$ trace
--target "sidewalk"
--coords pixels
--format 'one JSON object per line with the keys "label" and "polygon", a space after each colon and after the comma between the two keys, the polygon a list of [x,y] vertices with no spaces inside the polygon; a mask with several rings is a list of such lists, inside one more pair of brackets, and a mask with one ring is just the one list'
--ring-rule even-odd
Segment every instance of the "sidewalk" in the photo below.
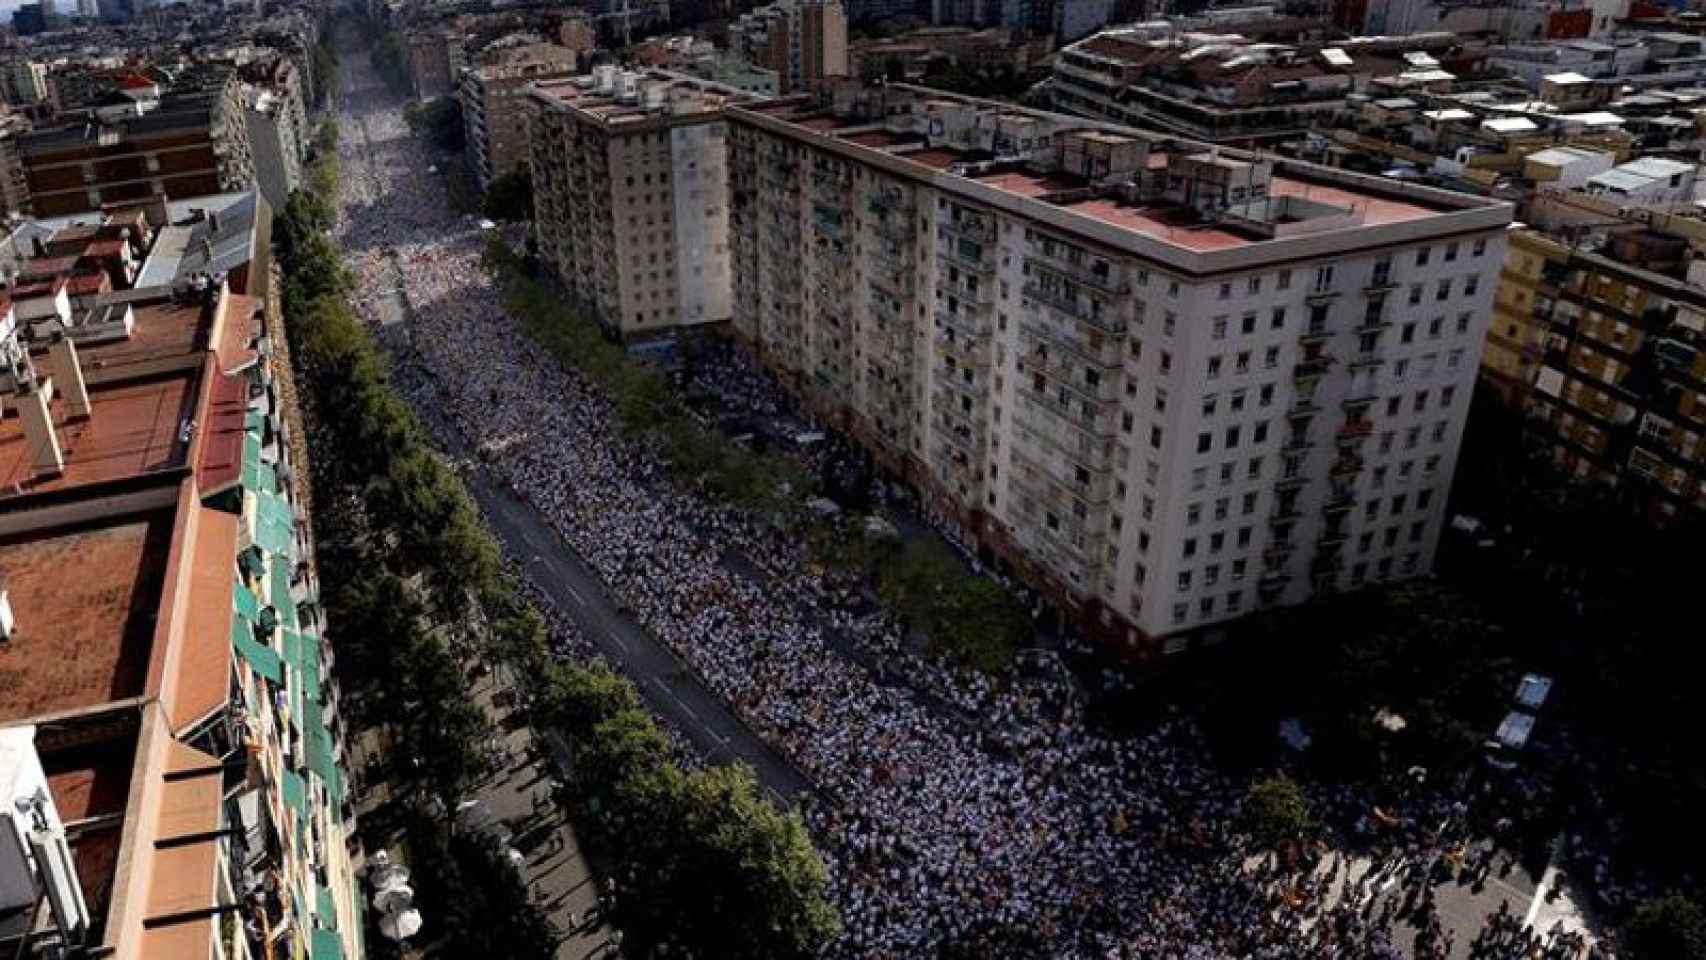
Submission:
{"label": "sidewalk", "polygon": [[514,760],[478,786],[477,796],[493,816],[514,834],[509,844],[525,858],[518,866],[534,900],[563,938],[555,955],[561,960],[618,956],[610,942],[612,928],[595,922],[598,900],[596,880],[566,817],[552,799],[553,773],[543,745],[528,726],[508,727],[513,692],[498,670],[475,680],[471,694],[498,726],[502,745]]}

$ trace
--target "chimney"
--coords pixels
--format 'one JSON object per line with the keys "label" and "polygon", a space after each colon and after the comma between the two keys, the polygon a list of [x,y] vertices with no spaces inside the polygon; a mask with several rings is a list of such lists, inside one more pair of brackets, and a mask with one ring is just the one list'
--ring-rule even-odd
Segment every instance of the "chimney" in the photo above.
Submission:
{"label": "chimney", "polygon": [[88,419],[92,411],[75,344],[62,330],[55,330],[49,346],[49,357],[54,376],[58,379],[60,392],[66,403],[66,420]]}
{"label": "chimney", "polygon": [[48,402],[52,389],[51,377],[36,382],[20,384],[16,397],[24,434],[29,451],[33,476],[56,475],[64,472],[64,458],[52,420]]}

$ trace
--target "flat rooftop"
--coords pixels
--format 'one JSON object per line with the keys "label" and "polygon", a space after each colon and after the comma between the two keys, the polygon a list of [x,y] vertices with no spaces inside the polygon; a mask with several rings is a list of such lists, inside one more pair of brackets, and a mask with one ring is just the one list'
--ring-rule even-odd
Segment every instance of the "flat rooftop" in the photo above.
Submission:
{"label": "flat rooftop", "polygon": [[[991,163],[993,156],[942,142],[926,145],[921,134],[871,129],[873,120],[863,117],[838,117],[816,104],[796,97],[740,106],[743,112],[757,113],[817,134],[956,176],[1013,196],[1038,201],[1095,221],[1158,240],[1193,254],[1227,251],[1275,242],[1272,237],[1240,225],[1231,217],[1218,222],[1205,220],[1191,207],[1167,201],[1134,202],[1121,199],[1068,172],[1044,172],[1018,161]],[[1345,211],[1358,229],[1425,219],[1459,210],[1447,200],[1431,198],[1424,192],[1362,184],[1323,168],[1317,178],[1306,164],[1278,162],[1268,186],[1270,198],[1293,198]],[[1108,127],[1065,115],[1021,110],[931,91],[927,99],[913,102],[914,117],[926,116],[929,109],[967,104],[998,109],[1003,117],[1051,123],[1056,136],[1069,134],[1100,144],[1146,143],[1151,149],[1146,169],[1153,175],[1167,168],[1170,157],[1185,156],[1224,168],[1249,168],[1253,162],[1239,153],[1209,154],[1207,146],[1151,132]]]}
{"label": "flat rooftop", "polygon": [[[634,88],[635,95],[626,99],[618,97],[614,91],[600,91],[594,86],[592,75],[536,81],[531,87],[536,97],[572,110],[608,126],[612,126],[656,120],[685,120],[702,119],[718,115],[724,106],[747,95],[714,82],[660,71],[648,71],[639,77]],[[672,103],[684,91],[690,92],[695,100],[693,109],[680,113]],[[662,88],[662,100],[648,109],[644,99],[646,90],[655,90]]]}
{"label": "flat rooftop", "polygon": [[180,422],[193,415],[196,376],[179,375],[106,387],[89,387],[92,413],[87,419],[67,421],[63,399],[52,402],[52,413],[64,459],[64,471],[55,476],[35,476],[21,419],[13,414],[0,423],[0,502],[17,495],[67,489],[167,470],[184,464],[188,445],[180,436]]}
{"label": "flat rooftop", "polygon": [[89,528],[62,528],[0,540],[0,577],[6,585],[16,625],[13,637],[0,646],[0,722],[82,709],[142,694],[144,689],[173,528],[171,510],[111,520]]}

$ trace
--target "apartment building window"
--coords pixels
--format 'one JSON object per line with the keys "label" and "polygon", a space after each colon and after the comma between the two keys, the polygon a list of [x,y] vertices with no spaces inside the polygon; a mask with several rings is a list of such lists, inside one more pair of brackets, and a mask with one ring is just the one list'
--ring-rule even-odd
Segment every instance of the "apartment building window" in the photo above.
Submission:
{"label": "apartment building window", "polygon": [[1409,344],[1413,342],[1417,324],[1413,322],[1409,322],[1404,324],[1401,328],[1401,334],[1400,339],[1402,344]]}
{"label": "apartment building window", "polygon": [[1129,350],[1131,358],[1135,360],[1141,359],[1142,351],[1142,342],[1134,338],[1129,341],[1130,350]]}
{"label": "apartment building window", "polygon": [[1139,270],[1136,275],[1136,284],[1140,287],[1147,287],[1150,279],[1150,275],[1148,270]]}
{"label": "apartment building window", "polygon": [[1170,375],[1171,367],[1171,354],[1167,351],[1161,351],[1159,357],[1159,372],[1163,375]]}
{"label": "apartment building window", "polygon": [[1218,394],[1205,394],[1202,401],[1202,415],[1205,417],[1211,417],[1216,414],[1218,402]]}
{"label": "apartment building window", "polygon": [[1256,480],[1260,479],[1262,472],[1263,458],[1258,456],[1250,459],[1247,465],[1247,478],[1251,480]]}
{"label": "apartment building window", "polygon": [[[1264,357],[1264,367],[1267,369],[1273,369],[1277,367],[1279,363],[1280,349],[1276,346],[1271,346],[1266,349]],[[1245,363],[1240,372],[1247,370],[1247,360],[1248,354],[1244,354]]]}
{"label": "apartment building window", "polygon": [[[1421,541],[1425,533],[1426,525],[1426,521],[1416,521],[1411,524],[1409,539],[1410,543],[1416,543]],[[1414,554],[1410,554],[1406,559],[1406,571],[1414,570]]]}
{"label": "apartment building window", "polygon": [[1212,596],[1202,598],[1199,602],[1199,608],[1202,616],[1206,617],[1212,615],[1214,611],[1214,598]]}
{"label": "apartment building window", "polygon": [[1200,454],[1209,453],[1212,447],[1212,435],[1207,432],[1199,433],[1197,444],[1197,452]]}
{"label": "apartment building window", "polygon": [[1151,541],[1150,534],[1146,531],[1140,531],[1138,543],[1140,553],[1147,554]]}
{"label": "apartment building window", "polygon": [[1417,510],[1426,510],[1430,505],[1433,492],[1432,488],[1426,488],[1418,492],[1416,506]]}
{"label": "apartment building window", "polygon": [[1209,564],[1204,569],[1204,585],[1207,587],[1212,587],[1217,585],[1219,580],[1220,568],[1219,564]]}
{"label": "apartment building window", "polygon": [[1218,293],[1218,299],[1223,300],[1231,299],[1232,286],[1230,282],[1223,282],[1219,284]]}
{"label": "apartment building window", "polygon": [[1247,561],[1243,559],[1234,559],[1230,566],[1230,578],[1232,582],[1239,582],[1243,580],[1246,575],[1247,569]]}
{"label": "apartment building window", "polygon": [[1247,516],[1253,514],[1257,507],[1259,500],[1259,492],[1252,491],[1244,494],[1241,505],[1241,514]]}
{"label": "apartment building window", "polygon": [[1282,330],[1285,325],[1287,313],[1286,307],[1274,307],[1271,313],[1270,328],[1275,331]]}
{"label": "apartment building window", "polygon": [[1263,420],[1256,423],[1253,430],[1253,443],[1259,444],[1266,441],[1268,434],[1268,421]]}
{"label": "apartment building window", "polygon": [[1393,363],[1393,376],[1395,380],[1400,381],[1404,380],[1407,376],[1409,363],[1408,359],[1399,359]]}
{"label": "apartment building window", "polygon": [[1334,275],[1334,268],[1330,265],[1317,267],[1314,283],[1314,291],[1319,292],[1325,292],[1331,289]]}
{"label": "apartment building window", "polygon": [[1218,531],[1211,534],[1209,542],[1211,554],[1218,554],[1223,551],[1225,543],[1225,533]]}
{"label": "apartment building window", "polygon": [[1408,504],[1408,496],[1404,494],[1393,495],[1391,511],[1394,516],[1404,513]]}
{"label": "apartment building window", "polygon": [[1423,293],[1423,287],[1419,284],[1414,284],[1409,287],[1408,294],[1408,304],[1414,306],[1421,304]]}
{"label": "apartment building window", "polygon": [[1163,432],[1159,426],[1152,426],[1150,434],[1150,444],[1152,448],[1159,449],[1162,445]]}
{"label": "apartment building window", "polygon": [[1234,425],[1226,428],[1225,433],[1225,445],[1226,449],[1235,449],[1239,443],[1241,432],[1240,427]]}
{"label": "apartment building window", "polygon": [[1444,442],[1448,427],[1449,421],[1445,420],[1435,422],[1432,433],[1432,441],[1436,443]]}
{"label": "apartment building window", "polygon": [[1186,514],[1186,522],[1187,526],[1194,526],[1200,523],[1202,512],[1202,507],[1200,502],[1188,504]]}
{"label": "apartment building window", "polygon": [[1413,449],[1419,444],[1421,430],[1419,426],[1412,426],[1406,430],[1405,439],[1405,449]]}
{"label": "apartment building window", "polygon": [[1152,460],[1146,461],[1145,476],[1146,483],[1152,486],[1156,484],[1159,474],[1159,464]]}
{"label": "apartment building window", "polygon": [[1422,246],[1417,249],[1415,256],[1415,262],[1418,267],[1423,267],[1428,265],[1431,259],[1431,246]]}
{"label": "apartment building window", "polygon": [[1441,392],[1440,403],[1441,407],[1448,407],[1451,405],[1455,395],[1455,386],[1447,386],[1442,388]]}
{"label": "apartment building window", "polygon": [[1228,330],[1229,317],[1223,315],[1213,318],[1212,323],[1212,339],[1217,340],[1225,340]]}
{"label": "apartment building window", "polygon": [[1176,328],[1176,315],[1171,311],[1166,311],[1164,315],[1163,326],[1163,334],[1169,337],[1173,336]]}
{"label": "apartment building window", "polygon": [[1172,622],[1175,626],[1184,624],[1188,614],[1188,605],[1185,603],[1174,603],[1172,610]]}
{"label": "apartment building window", "polygon": [[1465,277],[1464,294],[1466,297],[1473,296],[1477,293],[1480,280],[1479,274],[1472,274]]}
{"label": "apartment building window", "polygon": [[1219,377],[1222,365],[1222,357],[1216,355],[1207,359],[1207,377],[1210,379],[1216,379]]}
{"label": "apartment building window", "polygon": [[1168,296],[1175,298],[1179,295],[1180,289],[1180,283],[1176,280],[1169,280]]}
{"label": "apartment building window", "polygon": [[1238,548],[1247,548],[1252,541],[1253,532],[1253,528],[1249,526],[1243,526],[1238,529],[1236,543]]}
{"label": "apartment building window", "polygon": [[1230,498],[1224,497],[1216,499],[1214,506],[1214,520],[1221,521],[1227,519],[1230,508]]}
{"label": "apartment building window", "polygon": [[1373,531],[1363,533],[1359,536],[1357,548],[1358,552],[1366,554],[1372,550],[1373,546]]}
{"label": "apartment building window", "polygon": [[1378,445],[1379,453],[1386,454],[1391,452],[1395,438],[1395,433],[1392,431],[1383,431],[1379,438]]}
{"label": "apartment building window", "polygon": [[1432,318],[1428,323],[1427,334],[1430,339],[1438,339],[1441,335],[1443,330],[1444,316]]}
{"label": "apartment building window", "polygon": [[1235,470],[1235,461],[1228,461],[1221,464],[1219,470],[1219,485],[1224,487],[1231,485]]}
{"label": "apartment building window", "polygon": [[1466,351],[1462,348],[1457,348],[1449,351],[1447,362],[1448,369],[1457,369],[1461,364]]}
{"label": "apartment building window", "polygon": [[1412,406],[1413,412],[1420,413],[1426,409],[1429,393],[1429,391],[1424,389],[1416,393],[1414,397]]}
{"label": "apartment building window", "polygon": [[1399,415],[1401,406],[1401,397],[1397,396],[1387,397],[1385,412],[1387,417],[1395,417]]}
{"label": "apartment building window", "polygon": [[1226,593],[1226,609],[1228,613],[1235,613],[1241,608],[1241,591],[1233,590]]}
{"label": "apartment building window", "polygon": [[1237,354],[1236,365],[1236,372],[1241,375],[1249,372],[1250,358],[1250,351],[1243,351]]}
{"label": "apartment building window", "polygon": [[1444,261],[1448,263],[1453,262],[1457,259],[1460,245],[1459,242],[1454,241],[1447,244],[1444,249]]}
{"label": "apartment building window", "polygon": [[1373,489],[1380,489],[1384,487],[1388,470],[1386,466],[1379,466],[1372,471],[1371,480],[1371,485]]}
{"label": "apartment building window", "polygon": [[1380,500],[1369,500],[1364,507],[1364,519],[1371,521],[1377,519],[1379,514]]}
{"label": "apartment building window", "polygon": [[1443,278],[1438,281],[1436,289],[1436,301],[1444,301],[1450,298],[1452,282],[1450,278]]}
{"label": "apartment building window", "polygon": [[1275,393],[1275,388],[1273,384],[1263,384],[1259,389],[1259,406],[1264,407],[1271,406]]}
{"label": "apartment building window", "polygon": [[1202,490],[1206,487],[1207,471],[1207,467],[1197,467],[1192,470],[1191,475],[1191,489],[1193,492]]}
{"label": "apartment building window", "polygon": [[1391,557],[1383,557],[1377,563],[1377,576],[1382,579],[1390,576],[1392,563]]}
{"label": "apartment building window", "polygon": [[[1182,544],[1182,557],[1188,559],[1194,557],[1197,551],[1197,540],[1194,538],[1185,538]],[[1180,583],[1182,589],[1189,586],[1188,571],[1182,571]]]}
{"label": "apartment building window", "polygon": [[1121,422],[1122,431],[1128,435],[1132,433],[1134,422],[1134,415],[1129,411],[1123,411]]}
{"label": "apartment building window", "polygon": [[1257,295],[1261,292],[1261,277],[1259,276],[1251,276],[1247,278],[1247,294],[1252,296]]}
{"label": "apartment building window", "polygon": [[1289,290],[1291,285],[1292,273],[1291,269],[1283,269],[1278,272],[1276,282],[1277,289],[1281,291]]}
{"label": "apartment building window", "polygon": [[1235,414],[1244,410],[1247,391],[1243,389],[1232,390],[1229,396],[1229,411]]}
{"label": "apartment building window", "polygon": [[1254,311],[1243,313],[1241,320],[1241,333],[1244,335],[1250,335],[1254,333],[1257,320],[1257,315]]}
{"label": "apartment building window", "polygon": [[1394,547],[1397,543],[1400,532],[1400,528],[1396,524],[1383,529],[1382,535],[1383,547],[1387,549]]}
{"label": "apartment building window", "polygon": [[1487,246],[1487,240],[1484,238],[1478,238],[1473,242],[1472,249],[1472,255],[1479,258],[1485,254]]}

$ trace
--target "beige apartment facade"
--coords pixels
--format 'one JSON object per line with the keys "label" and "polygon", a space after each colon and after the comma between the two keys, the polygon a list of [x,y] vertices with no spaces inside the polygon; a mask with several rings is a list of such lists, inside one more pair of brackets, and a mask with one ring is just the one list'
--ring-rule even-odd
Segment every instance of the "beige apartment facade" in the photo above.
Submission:
{"label": "beige apartment facade", "polygon": [[659,71],[632,73],[601,66],[590,76],[534,83],[529,92],[529,141],[535,200],[534,232],[542,255],[552,265],[560,282],[612,332],[625,340],[653,339],[681,328],[727,323],[732,313],[724,106],[743,95],[720,85]]}
{"label": "beige apartment facade", "polygon": [[506,52],[498,63],[462,69],[458,91],[465,125],[465,140],[478,186],[483,190],[494,180],[509,173],[528,161],[528,111],[526,105],[526,85],[535,81],[573,77],[578,55],[568,48],[547,44],[533,44]]}
{"label": "beige apartment facade", "polygon": [[861,440],[882,463],[923,490],[927,507],[1001,568],[1040,588],[1068,617],[1141,654],[1184,649],[1253,611],[1430,570],[1511,216],[1507,205],[898,85],[864,87],[850,81],[823,95],[728,107],[735,334],[822,416]]}

